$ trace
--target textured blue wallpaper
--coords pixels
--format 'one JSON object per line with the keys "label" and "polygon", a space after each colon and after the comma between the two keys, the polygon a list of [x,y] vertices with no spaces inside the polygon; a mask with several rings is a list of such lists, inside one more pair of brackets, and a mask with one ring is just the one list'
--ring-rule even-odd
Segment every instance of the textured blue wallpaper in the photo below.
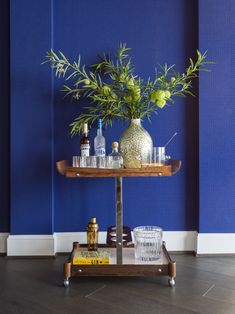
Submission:
{"label": "textured blue wallpaper", "polygon": [[[46,234],[55,231],[83,231],[91,215],[96,216],[101,230],[105,230],[107,226],[115,223],[114,202],[114,181],[110,179],[91,179],[69,180],[55,173],[55,161],[66,158],[71,161],[71,156],[79,153],[79,137],[71,138],[68,132],[68,124],[79,114],[80,106],[65,99],[60,91],[64,81],[51,78],[50,67],[40,65],[46,52],[53,46],[55,50],[61,49],[72,61],[80,53],[85,64],[94,63],[97,52],[114,51],[122,41],[132,48],[132,55],[137,73],[146,78],[154,74],[155,67],[159,63],[177,64],[176,70],[183,70],[189,56],[195,56],[195,51],[198,46],[198,20],[197,1],[175,0],[156,1],[130,0],[101,1],[89,0],[85,1],[67,0],[46,1],[34,2],[27,0],[18,1],[11,0],[11,185],[11,234]],[[182,159],[183,167],[179,173],[171,178],[135,178],[124,179],[124,223],[132,227],[143,224],[157,224],[165,230],[196,230],[198,226],[198,109],[197,98],[186,99],[177,99],[175,103],[152,118],[152,124],[144,120],[143,124],[153,137],[154,145],[163,145],[176,130],[179,134],[169,148],[168,153],[177,159]],[[104,131],[107,141],[107,151],[110,152],[111,141],[118,139],[126,126],[116,122],[113,127]],[[95,130],[91,130],[90,137],[94,138]],[[197,94],[197,83],[194,88]]]}
{"label": "textured blue wallpaper", "polygon": [[[114,183],[112,179],[99,179],[67,180],[54,173],[54,161],[65,158],[70,158],[79,151],[79,137],[71,138],[68,132],[68,125],[79,112],[78,103],[71,104],[60,92],[63,82],[55,80],[53,112],[51,106],[51,94],[52,88],[49,68],[39,66],[45,52],[54,44],[54,49],[59,49],[72,59],[81,54],[85,63],[93,63],[97,53],[116,49],[120,42],[125,42],[133,49],[132,54],[137,73],[146,78],[154,73],[154,69],[157,63],[177,63],[177,70],[183,70],[187,57],[194,54],[197,44],[197,3],[184,1],[112,1],[102,1],[102,5],[96,1],[67,1],[65,6],[63,1],[59,0],[52,2],[52,11],[50,1],[43,1],[35,5],[25,0],[20,3],[12,0],[11,11],[11,80],[12,84],[11,117],[12,122],[11,127],[12,172],[11,181],[12,200],[11,209],[11,230],[12,234],[31,233],[49,233],[55,231],[73,231],[84,230],[90,215],[96,216],[102,230],[115,221],[114,208]],[[196,180],[190,180],[197,177],[197,157],[195,153],[197,140],[197,104],[195,99],[177,99],[175,105],[159,113],[158,117],[153,117],[152,124],[143,123],[151,134],[155,145],[162,145],[177,130],[179,135],[169,148],[168,154],[183,160],[183,168],[176,177],[159,179],[124,179],[124,222],[132,227],[142,224],[154,224],[162,226],[166,230],[195,230],[197,226],[197,212],[196,203],[197,195]],[[108,149],[113,140],[118,139],[125,126],[117,122],[113,127],[105,130]],[[89,135],[94,138],[94,131]],[[21,165],[28,165],[26,169]]]}
{"label": "textured blue wallpaper", "polygon": [[[132,57],[136,67],[136,72],[145,78],[154,74],[155,67],[159,63],[177,64],[177,70],[183,70],[188,56],[194,55],[197,45],[197,2],[177,1],[157,1],[153,0],[143,1],[111,1],[105,0],[101,2],[93,1],[67,1],[64,7],[64,1],[54,1],[54,50],[61,50],[71,59],[77,59],[79,52],[82,57],[82,62],[89,64],[95,62],[96,54],[115,50],[120,42],[126,42],[128,46],[132,48]],[[152,136],[155,145],[163,145],[174,132],[178,131],[179,135],[169,147],[168,153],[175,157],[183,160],[183,169],[177,176],[171,178],[155,179],[150,178],[124,179],[124,223],[132,227],[143,224],[154,224],[162,226],[164,230],[195,230],[197,226],[196,200],[197,196],[196,182],[197,174],[196,170],[197,162],[196,146],[197,138],[197,99],[190,98],[186,101],[182,99],[177,99],[174,105],[160,112],[158,116],[152,117],[152,125],[144,120],[144,125]],[[107,226],[115,223],[114,183],[112,179],[96,179],[68,180],[55,175],[55,231],[69,231],[84,230],[90,215],[96,216],[103,231]],[[75,136],[72,140],[68,132],[68,125],[78,114],[80,107],[78,103],[70,103],[59,91],[64,83],[60,80],[55,80],[55,101],[54,105],[55,119],[55,160],[66,158],[71,160],[71,156],[79,153],[79,138]],[[111,142],[118,139],[126,126],[116,122],[113,127],[105,130],[105,136],[107,140],[107,149],[110,153]],[[94,129],[90,134],[91,139],[95,134]]]}
{"label": "textured blue wallpaper", "polygon": [[235,120],[234,97],[235,71],[235,2],[232,0],[223,1],[215,0],[208,0],[206,1],[200,1],[199,10],[199,41],[201,50],[208,49],[211,58],[216,61],[212,75],[206,76],[201,75],[200,84],[200,173],[200,219],[199,232],[235,232],[235,135]]}
{"label": "textured blue wallpaper", "polygon": [[53,171],[54,167],[53,154],[53,144],[52,129],[53,123],[52,92],[51,73],[50,69],[45,70],[41,65],[42,57],[47,49],[51,46],[51,5],[50,1],[44,0],[36,3],[32,1],[11,1],[10,13],[11,23],[11,133],[11,233],[16,234],[48,234],[53,232]]}

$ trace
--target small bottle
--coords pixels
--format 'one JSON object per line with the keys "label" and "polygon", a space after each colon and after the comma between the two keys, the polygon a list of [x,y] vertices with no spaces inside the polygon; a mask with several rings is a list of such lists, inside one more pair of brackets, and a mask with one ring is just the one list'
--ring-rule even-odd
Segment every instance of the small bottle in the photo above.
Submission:
{"label": "small bottle", "polygon": [[112,153],[108,156],[112,156],[113,157],[112,164],[112,168],[121,168],[123,164],[123,159],[121,155],[118,151],[119,143],[117,142],[113,142],[112,145]]}
{"label": "small bottle", "polygon": [[84,123],[83,128],[83,132],[80,142],[80,155],[83,156],[90,156],[90,141],[88,135],[88,127],[87,123]]}
{"label": "small bottle", "polygon": [[106,154],[105,143],[105,139],[103,135],[102,134],[102,120],[100,119],[98,119],[98,124],[97,135],[94,140],[94,146],[95,156],[105,156]]}
{"label": "small bottle", "polygon": [[99,228],[97,223],[96,222],[96,218],[94,217],[93,216],[90,220],[90,221],[87,226],[87,239],[88,251],[97,251],[98,247],[98,228]]}

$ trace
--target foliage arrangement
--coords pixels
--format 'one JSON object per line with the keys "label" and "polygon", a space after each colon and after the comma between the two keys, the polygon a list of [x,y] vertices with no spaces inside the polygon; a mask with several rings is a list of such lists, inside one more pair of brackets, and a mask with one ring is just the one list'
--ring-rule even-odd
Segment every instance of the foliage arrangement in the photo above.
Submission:
{"label": "foliage arrangement", "polygon": [[166,64],[163,66],[159,65],[155,72],[154,80],[149,79],[146,81],[134,74],[134,68],[129,55],[130,48],[127,48],[125,44],[120,44],[118,49],[116,55],[112,56],[111,54],[100,56],[97,63],[88,67],[81,64],[81,57],[79,56],[78,61],[71,62],[66,58],[62,52],[56,53],[52,50],[46,55],[47,60],[43,63],[51,62],[51,66],[55,71],[56,77],[62,77],[67,81],[72,81],[71,85],[64,85],[64,89],[66,96],[70,95],[77,101],[84,97],[89,100],[89,106],[84,107],[85,112],[79,115],[70,125],[70,131],[72,135],[76,134],[81,132],[84,123],[91,125],[100,117],[105,125],[112,125],[112,122],[116,119],[126,120],[147,117],[149,120],[152,113],[156,114],[158,110],[164,108],[169,103],[173,103],[175,95],[184,97],[188,94],[193,95],[192,90],[192,79],[197,78],[199,71],[209,71],[203,66],[213,62],[205,61],[207,53],[201,54],[197,49],[197,60],[194,62],[190,57],[189,65],[182,74],[175,71],[174,65],[170,66]]}

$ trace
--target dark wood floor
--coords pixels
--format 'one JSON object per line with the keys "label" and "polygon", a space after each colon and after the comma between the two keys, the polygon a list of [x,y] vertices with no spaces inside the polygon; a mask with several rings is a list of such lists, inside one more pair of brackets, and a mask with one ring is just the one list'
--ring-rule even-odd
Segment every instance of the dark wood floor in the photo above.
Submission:
{"label": "dark wood floor", "polygon": [[76,278],[71,280],[70,287],[66,289],[62,286],[62,267],[66,257],[60,255],[55,259],[9,259],[0,256],[0,314],[41,314],[46,313],[55,314],[77,313],[86,314],[98,313],[103,314],[124,313],[144,314],[148,313],[175,314],[197,313],[216,314],[235,314],[235,257],[195,257],[191,255],[172,255],[177,262],[177,270],[176,287],[172,289],[167,284],[167,278],[154,277],[136,278]]}

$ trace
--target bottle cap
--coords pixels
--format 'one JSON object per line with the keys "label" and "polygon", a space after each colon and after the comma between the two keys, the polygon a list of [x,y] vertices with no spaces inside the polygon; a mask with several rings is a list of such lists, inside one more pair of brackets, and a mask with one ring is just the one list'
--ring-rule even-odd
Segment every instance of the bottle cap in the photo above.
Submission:
{"label": "bottle cap", "polygon": [[98,120],[98,128],[101,129],[102,127],[102,119],[100,117]]}
{"label": "bottle cap", "polygon": [[91,223],[96,224],[96,218],[95,217],[91,217],[90,222]]}
{"label": "bottle cap", "polygon": [[87,230],[90,231],[98,231],[99,227],[96,221],[96,218],[95,217],[91,217],[90,220],[90,221],[87,226]]}
{"label": "bottle cap", "polygon": [[118,148],[119,147],[119,143],[115,141],[115,142],[112,143],[112,148],[115,149],[113,148]]}
{"label": "bottle cap", "polygon": [[84,123],[83,128],[83,133],[88,133],[88,124],[86,123]]}
{"label": "bottle cap", "polygon": [[83,133],[88,133],[88,124],[86,123],[84,123],[83,128]]}

